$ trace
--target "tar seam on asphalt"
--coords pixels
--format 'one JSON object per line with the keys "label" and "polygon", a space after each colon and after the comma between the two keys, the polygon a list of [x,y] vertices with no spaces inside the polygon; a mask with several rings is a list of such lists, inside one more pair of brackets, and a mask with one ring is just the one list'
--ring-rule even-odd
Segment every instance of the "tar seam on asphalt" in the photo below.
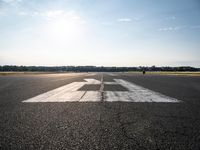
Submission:
{"label": "tar seam on asphalt", "polygon": [[[100,139],[98,144],[101,150],[102,148],[102,141],[104,132],[103,127],[102,115],[103,114],[99,113],[99,121],[100,131],[101,131],[99,136],[99,140]],[[103,74],[102,72],[101,79],[101,83],[100,90],[99,90],[101,94],[101,98],[100,102],[104,102],[104,90],[103,92],[104,88],[103,78]],[[101,104],[105,104],[103,103],[102,103]],[[102,106],[104,105],[100,105]]]}
{"label": "tar seam on asphalt", "polygon": [[105,101],[104,100],[104,90],[103,92],[104,88],[103,78],[103,74],[102,72],[101,81],[100,91],[101,93],[101,102]]}
{"label": "tar seam on asphalt", "polygon": [[79,101],[84,97],[87,91],[85,91],[83,95],[80,97]]}

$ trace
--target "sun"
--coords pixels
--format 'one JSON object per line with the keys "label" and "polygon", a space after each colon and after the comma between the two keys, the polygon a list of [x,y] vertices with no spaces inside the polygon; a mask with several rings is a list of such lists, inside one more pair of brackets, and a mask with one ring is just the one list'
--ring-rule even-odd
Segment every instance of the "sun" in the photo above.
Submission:
{"label": "sun", "polygon": [[52,36],[58,38],[58,37],[67,39],[70,38],[76,38],[80,36],[83,32],[85,22],[76,14],[73,12],[67,12],[69,13],[63,12],[62,11],[60,12],[49,13],[52,15],[47,15],[47,23],[46,27],[45,27],[50,36]]}
{"label": "sun", "polygon": [[75,21],[71,20],[73,21],[70,20],[61,19],[57,20],[56,20],[50,23],[50,31],[54,36],[69,37],[75,37],[79,36],[80,32],[81,32],[81,28],[80,24]]}

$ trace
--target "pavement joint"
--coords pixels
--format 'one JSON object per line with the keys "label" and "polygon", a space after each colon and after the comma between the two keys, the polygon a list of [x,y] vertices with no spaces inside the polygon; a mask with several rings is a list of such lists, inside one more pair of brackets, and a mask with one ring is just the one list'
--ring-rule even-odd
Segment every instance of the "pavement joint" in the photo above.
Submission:
{"label": "pavement joint", "polygon": [[100,91],[101,93],[101,100],[99,101],[103,102],[104,100],[104,83],[103,78],[103,74],[102,72],[101,81]]}

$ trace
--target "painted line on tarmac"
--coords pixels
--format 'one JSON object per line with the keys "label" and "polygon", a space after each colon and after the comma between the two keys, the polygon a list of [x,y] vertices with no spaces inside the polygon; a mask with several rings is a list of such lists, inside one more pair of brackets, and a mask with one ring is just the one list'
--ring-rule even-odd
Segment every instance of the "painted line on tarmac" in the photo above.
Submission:
{"label": "painted line on tarmac", "polygon": [[129,90],[128,92],[114,92],[114,95],[110,96],[111,93],[108,92],[108,100],[106,101],[121,101],[122,98],[123,100],[124,101],[142,102],[181,102],[181,101],[171,97],[166,96],[160,93],[156,92],[153,91],[137,85],[133,83],[120,79],[114,79],[117,83],[123,86]]}
{"label": "painted line on tarmac", "polygon": [[[133,83],[120,79],[114,79],[115,82],[105,82],[94,79],[85,79],[86,82],[74,82],[64,86],[58,88],[39,95],[35,97],[22,101],[23,102],[28,102],[32,103],[37,102],[100,102],[102,98],[102,91],[104,94],[104,101],[113,102],[121,101],[122,102],[157,102],[174,103],[181,102],[181,101],[164,95],[145,88],[137,85]],[[81,87],[89,84],[102,84],[106,85],[107,84],[120,85],[129,90],[127,91],[103,91],[102,87],[99,91],[78,91]]]}

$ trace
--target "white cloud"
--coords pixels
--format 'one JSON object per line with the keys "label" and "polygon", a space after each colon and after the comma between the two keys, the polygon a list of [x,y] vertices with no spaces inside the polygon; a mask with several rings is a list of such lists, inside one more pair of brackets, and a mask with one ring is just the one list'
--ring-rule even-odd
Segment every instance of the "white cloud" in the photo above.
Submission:
{"label": "white cloud", "polygon": [[47,20],[50,21],[61,19],[63,20],[74,21],[81,23],[86,23],[86,21],[81,18],[74,10],[70,11],[60,10],[50,10],[46,11],[41,11],[43,12],[36,11],[31,14],[31,16],[36,17],[42,17]]}
{"label": "white cloud", "polygon": [[30,16],[35,17],[40,15],[40,12],[36,11],[35,11],[31,13]]}
{"label": "white cloud", "polygon": [[164,28],[160,28],[157,30],[162,31],[173,31],[178,29],[175,27],[166,27]]}
{"label": "white cloud", "polygon": [[41,13],[41,15],[45,17],[49,20],[54,19],[60,17],[66,17],[67,14],[68,13],[62,10],[56,10],[50,11],[52,10]]}
{"label": "white cloud", "polygon": [[30,15],[26,12],[21,11],[23,12],[18,12],[18,15],[23,16]]}
{"label": "white cloud", "polygon": [[[70,22],[75,22],[81,24],[85,24],[86,22],[86,20],[82,19],[79,14],[75,11],[74,10],[70,11],[60,10],[49,10],[45,11],[20,11],[16,13],[20,16],[26,16],[35,17],[48,21],[53,21],[64,20]],[[1,11],[0,14],[1,16]]]}
{"label": "white cloud", "polygon": [[0,0],[5,3],[10,3],[10,4],[14,3],[18,2],[16,3],[21,2],[23,1],[21,0]]}
{"label": "white cloud", "polygon": [[120,18],[116,20],[119,22],[131,22],[133,20],[130,18]]}
{"label": "white cloud", "polygon": [[174,16],[170,16],[165,19],[167,20],[176,20],[176,17]]}
{"label": "white cloud", "polygon": [[3,16],[5,13],[2,11],[0,11],[0,16]]}
{"label": "white cloud", "polygon": [[186,26],[178,26],[174,27],[169,27],[159,28],[158,31],[175,31],[180,30],[186,28]]}

